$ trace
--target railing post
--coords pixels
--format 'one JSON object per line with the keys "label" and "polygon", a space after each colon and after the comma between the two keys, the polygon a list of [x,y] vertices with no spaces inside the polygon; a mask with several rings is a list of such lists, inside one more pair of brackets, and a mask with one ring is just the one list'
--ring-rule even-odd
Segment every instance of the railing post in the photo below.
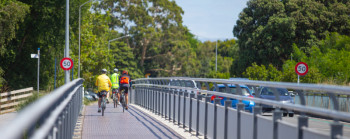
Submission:
{"label": "railing post", "polygon": [[164,106],[165,110],[164,117],[166,121],[167,115],[167,103],[168,89],[167,91],[164,87],[164,101],[165,99]]}
{"label": "railing post", "polygon": [[163,88],[160,88],[161,102],[161,104],[160,109],[161,107],[160,112],[161,112],[160,116],[163,117],[164,113],[164,95],[165,95],[163,91]]}
{"label": "railing post", "polygon": [[232,106],[232,101],[230,100],[226,100],[225,103],[225,108],[224,119],[225,117],[224,122],[224,139],[225,139],[229,138],[227,137],[228,133],[228,108]]}
{"label": "railing post", "polygon": [[220,104],[221,99],[219,98],[215,98],[214,101],[214,113],[213,111],[214,115],[214,126],[213,131],[214,129],[213,134],[214,132],[213,136],[213,139],[216,139],[217,137],[217,110],[218,104]]}
{"label": "railing post", "polygon": [[168,119],[170,123],[171,117],[171,100],[172,90],[169,89],[169,95],[168,93],[169,103],[169,110]]}
{"label": "railing post", "polygon": [[337,135],[338,135],[342,136],[343,134],[343,124],[340,123],[336,121],[330,124],[331,128],[331,139],[337,139]]}
{"label": "railing post", "polygon": [[182,92],[180,90],[178,93],[178,125],[180,125],[180,118],[181,120],[180,114],[180,110],[181,104],[180,106]]}
{"label": "railing post", "polygon": [[156,97],[155,99],[156,95],[155,92],[156,94],[155,89],[153,86],[152,91],[152,111],[155,115],[156,111],[155,113],[155,109]]}
{"label": "railing post", "polygon": [[241,139],[241,111],[244,111],[244,107],[245,105],[240,101],[237,105],[237,139]]}
{"label": "railing post", "polygon": [[173,94],[173,122],[175,125],[175,116],[176,102],[176,95],[175,97],[176,92],[174,89]]}
{"label": "railing post", "polygon": [[253,109],[253,119],[254,117],[253,122],[253,139],[257,139],[257,132],[258,128],[257,130],[258,124],[257,115],[260,115],[262,111],[262,110],[261,106],[254,106]]}
{"label": "railing post", "polygon": [[161,98],[161,94],[160,89],[157,88],[157,93],[158,91],[157,95],[158,93],[158,102],[157,115],[161,115],[161,113],[160,109],[162,108],[160,106],[161,102],[160,104]]}
{"label": "railing post", "polygon": [[183,94],[183,128],[185,129],[186,115],[186,97],[188,93],[187,93],[185,89],[185,92]]}
{"label": "railing post", "polygon": [[197,102],[196,117],[196,136],[199,136],[199,114],[200,106],[200,102],[202,98],[202,95],[197,95]]}
{"label": "railing post", "polygon": [[189,103],[190,107],[188,108],[190,108],[189,113],[189,133],[193,132],[192,131],[192,100],[195,94],[191,93],[190,96],[190,102]]}
{"label": "railing post", "polygon": [[278,123],[277,121],[282,119],[282,111],[278,108],[274,110],[273,115],[273,139],[277,139],[278,137]]}
{"label": "railing post", "polygon": [[302,127],[308,127],[308,117],[303,115],[302,115],[298,117],[298,139],[303,139],[303,132]]}
{"label": "railing post", "polygon": [[208,118],[208,105],[210,98],[211,97],[205,97],[205,113],[204,117],[205,115],[204,119],[205,117],[204,122],[204,138],[206,139],[207,137],[207,132]]}

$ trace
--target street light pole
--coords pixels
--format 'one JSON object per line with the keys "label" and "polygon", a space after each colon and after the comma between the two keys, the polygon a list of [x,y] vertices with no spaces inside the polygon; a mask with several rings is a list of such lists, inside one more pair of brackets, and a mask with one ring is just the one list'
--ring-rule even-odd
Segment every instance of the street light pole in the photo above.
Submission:
{"label": "street light pole", "polygon": [[92,1],[93,0],[90,0],[86,2],[81,5],[80,4],[79,11],[79,52],[78,67],[78,78],[80,78],[80,59],[81,49],[80,51],[81,47],[81,26],[80,28],[81,24],[81,7],[86,4]]}
{"label": "street light pole", "polygon": [[217,72],[217,40],[216,43],[216,64],[215,66],[216,68],[215,67],[216,71]]}
{"label": "street light pole", "polygon": [[110,42],[118,40],[123,38],[131,36],[128,34],[127,35],[113,39],[108,41],[108,54],[109,56],[110,46]]}
{"label": "street light pole", "polygon": [[[69,57],[69,0],[66,0],[66,23],[65,38],[65,57]],[[65,73],[65,84],[66,84],[70,82],[70,79],[69,70],[66,70]]]}
{"label": "street light pole", "polygon": [[127,37],[131,36],[129,35],[124,35],[126,36],[119,37],[108,41],[108,53],[110,49],[110,42],[114,41]]}

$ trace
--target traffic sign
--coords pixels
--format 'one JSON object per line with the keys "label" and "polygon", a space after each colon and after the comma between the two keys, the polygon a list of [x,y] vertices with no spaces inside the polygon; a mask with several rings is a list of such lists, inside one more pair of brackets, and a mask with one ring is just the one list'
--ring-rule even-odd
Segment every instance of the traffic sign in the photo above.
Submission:
{"label": "traffic sign", "polygon": [[61,68],[64,70],[70,70],[73,66],[73,61],[69,58],[66,57],[62,59],[60,63]]}
{"label": "traffic sign", "polygon": [[295,67],[295,71],[298,75],[303,76],[307,74],[308,72],[308,65],[307,64],[303,62],[298,62],[300,63],[297,63]]}

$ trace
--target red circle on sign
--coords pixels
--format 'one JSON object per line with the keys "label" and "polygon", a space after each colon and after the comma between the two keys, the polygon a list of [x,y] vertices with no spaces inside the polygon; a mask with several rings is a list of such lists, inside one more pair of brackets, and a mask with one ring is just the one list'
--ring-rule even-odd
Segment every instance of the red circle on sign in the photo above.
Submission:
{"label": "red circle on sign", "polygon": [[63,58],[60,63],[61,68],[64,70],[70,70],[73,66],[73,61],[69,58],[65,57],[67,58]]}
{"label": "red circle on sign", "polygon": [[297,63],[295,67],[295,71],[298,75],[303,76],[307,74],[308,72],[308,65],[307,64],[303,62],[298,62],[300,63]]}

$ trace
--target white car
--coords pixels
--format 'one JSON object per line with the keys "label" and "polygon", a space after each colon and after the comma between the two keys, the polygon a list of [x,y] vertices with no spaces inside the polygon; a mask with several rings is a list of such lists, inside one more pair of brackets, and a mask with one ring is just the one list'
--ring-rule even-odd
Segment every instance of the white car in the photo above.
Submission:
{"label": "white car", "polygon": [[[198,85],[194,80],[190,80],[176,79],[172,79],[171,81],[170,79],[169,86],[174,86],[185,87],[192,88],[196,90],[199,90]],[[185,91],[188,93],[194,93],[196,96],[199,92],[200,91],[187,90]],[[176,91],[180,91],[184,89],[175,89]]]}

